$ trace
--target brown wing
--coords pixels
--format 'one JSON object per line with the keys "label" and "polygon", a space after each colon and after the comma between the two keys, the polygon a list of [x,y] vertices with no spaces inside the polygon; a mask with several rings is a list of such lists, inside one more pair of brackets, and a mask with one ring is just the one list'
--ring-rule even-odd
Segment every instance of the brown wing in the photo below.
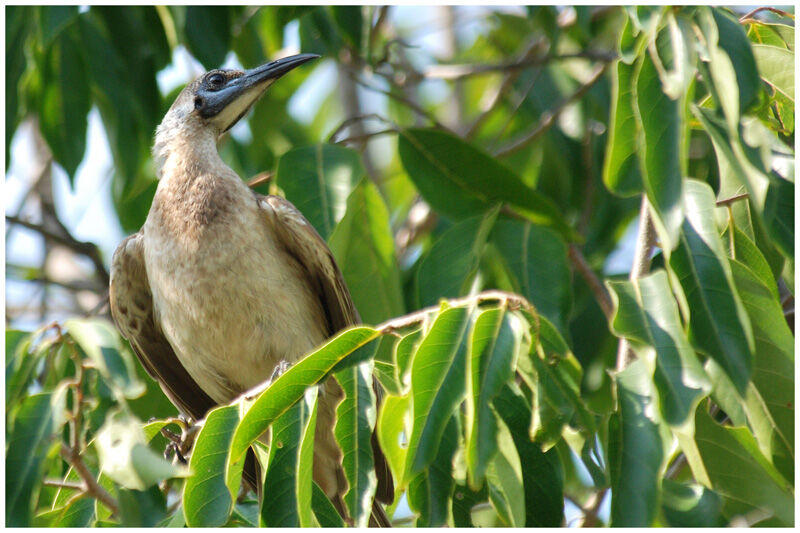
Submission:
{"label": "brown wing", "polygon": [[157,381],[168,398],[185,414],[196,420],[202,419],[208,411],[216,405],[191,377],[178,359],[154,317],[151,292],[144,263],[143,244],[143,233],[139,232],[126,238],[117,248],[112,258],[110,287],[109,292],[111,315],[118,329],[128,341],[149,375]]}
{"label": "brown wing", "polygon": [[[327,318],[329,336],[333,336],[341,330],[359,323],[360,319],[342,275],[328,246],[318,233],[297,208],[287,200],[277,196],[265,196],[254,193],[269,222],[282,245],[306,270],[309,278],[313,281]],[[394,496],[393,480],[388,465],[378,444],[376,434],[372,433],[372,442],[378,485],[376,496],[379,501],[391,503]],[[375,379],[373,385],[379,403],[382,397],[382,389]]]}

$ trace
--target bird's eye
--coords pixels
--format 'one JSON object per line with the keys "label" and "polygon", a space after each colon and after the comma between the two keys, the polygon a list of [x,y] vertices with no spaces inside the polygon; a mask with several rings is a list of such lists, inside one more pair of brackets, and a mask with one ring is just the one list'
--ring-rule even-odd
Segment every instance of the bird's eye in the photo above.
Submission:
{"label": "bird's eye", "polygon": [[222,86],[225,80],[225,78],[221,73],[215,73],[208,77],[208,81],[211,86],[216,88]]}

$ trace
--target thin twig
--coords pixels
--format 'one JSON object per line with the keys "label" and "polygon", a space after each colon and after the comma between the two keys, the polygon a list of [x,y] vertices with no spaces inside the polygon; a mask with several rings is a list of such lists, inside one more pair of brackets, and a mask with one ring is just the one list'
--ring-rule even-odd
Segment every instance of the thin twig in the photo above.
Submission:
{"label": "thin twig", "polygon": [[45,486],[63,489],[72,490],[84,491],[85,487],[82,483],[72,482],[59,480],[49,479],[45,479],[42,484]]}
{"label": "thin twig", "polygon": [[111,510],[112,514],[116,514],[119,510],[119,506],[112,496],[101,486],[98,483],[83,461],[78,451],[69,447],[65,444],[61,442],[60,454],[75,470],[82,480],[84,484],[83,491],[101,502]]}
{"label": "thin twig", "polygon": [[510,143],[496,152],[495,157],[506,157],[524,148],[537,139],[549,129],[567,106],[579,99],[589,91],[591,87],[601,79],[610,63],[605,63],[596,69],[588,81],[580,86],[575,92],[563,100],[552,111],[544,112],[535,128],[523,137]]}
{"label": "thin twig", "polygon": [[605,287],[586,260],[578,246],[574,244],[570,244],[568,251],[569,258],[575,268],[582,276],[594,294],[597,301],[606,318],[610,321],[613,315],[613,305],[610,297]]}
{"label": "thin twig", "polygon": [[429,113],[417,104],[406,98],[393,92],[382,89],[369,84],[355,76],[353,78],[356,83],[367,89],[384,95],[406,106],[420,116],[430,121],[435,126],[440,129],[447,131],[451,131],[436,119],[436,117]]}
{"label": "thin twig", "polygon": [[[452,307],[458,307],[470,305],[477,305],[482,302],[491,301],[500,301],[511,310],[525,310],[536,316],[535,308],[530,302],[520,295],[500,290],[487,290],[474,295],[453,299],[446,299],[447,304]],[[434,305],[403,316],[391,319],[375,327],[381,334],[385,334],[424,322],[428,315],[436,312],[440,309],[440,305]]]}
{"label": "thin twig", "polygon": [[743,193],[728,198],[716,201],[716,206],[718,207],[727,206],[736,202],[740,200],[749,198],[749,193]]}
{"label": "thin twig", "polygon": [[458,80],[474,76],[483,75],[499,72],[512,72],[535,66],[542,66],[554,61],[582,58],[610,63],[618,57],[614,52],[601,52],[586,50],[579,52],[564,54],[527,57],[521,60],[503,62],[495,64],[437,64],[426,68],[422,74],[423,77],[429,79]]}
{"label": "thin twig", "polygon": [[7,223],[14,224],[30,229],[39,233],[46,238],[66,247],[77,253],[85,256],[91,260],[104,284],[108,284],[109,280],[109,274],[103,262],[99,249],[96,244],[89,242],[85,242],[79,241],[73,237],[65,227],[57,220],[59,226],[60,234],[48,229],[41,225],[24,220],[16,216],[10,215],[5,216]]}
{"label": "thin twig", "polygon": [[746,22],[753,18],[754,15],[762,11],[769,11],[779,15],[780,16],[790,18],[794,21],[794,15],[788,12],[772,7],[759,7],[754,9],[742,16],[739,20],[740,24]]}

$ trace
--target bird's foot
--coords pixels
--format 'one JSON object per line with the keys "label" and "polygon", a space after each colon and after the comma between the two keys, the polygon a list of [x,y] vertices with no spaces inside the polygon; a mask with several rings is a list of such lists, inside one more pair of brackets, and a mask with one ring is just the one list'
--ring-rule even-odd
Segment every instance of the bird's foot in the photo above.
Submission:
{"label": "bird's foot", "polygon": [[269,383],[273,383],[291,367],[291,363],[285,360],[281,360],[275,368],[270,378]]}

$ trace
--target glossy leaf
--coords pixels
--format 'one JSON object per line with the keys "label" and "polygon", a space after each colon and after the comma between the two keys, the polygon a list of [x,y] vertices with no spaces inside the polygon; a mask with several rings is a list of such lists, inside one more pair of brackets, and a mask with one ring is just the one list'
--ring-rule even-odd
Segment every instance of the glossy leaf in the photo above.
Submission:
{"label": "glossy leaf", "polygon": [[125,398],[136,398],[145,391],[145,385],[136,378],[135,364],[131,353],[123,349],[119,334],[110,322],[99,319],[70,319],[63,324],[71,336],[96,366],[107,382],[113,388],[114,392]]}
{"label": "glossy leaf", "polygon": [[685,186],[686,219],[681,230],[680,242],[669,261],[670,266],[680,281],[690,309],[689,338],[694,346],[711,357],[722,366],[740,391],[744,390],[750,377],[754,345],[751,325],[734,285],[727,257],[714,221],[715,203],[712,190],[706,184],[687,179]]}
{"label": "glossy leaf", "polygon": [[368,179],[362,179],[347,199],[347,211],[329,238],[329,245],[336,259],[362,319],[365,323],[376,324],[403,313],[404,309],[399,272],[395,257],[394,246],[387,208],[377,188]]}
{"label": "glossy leaf", "polygon": [[747,389],[743,403],[745,411],[761,450],[783,474],[785,478],[790,480],[794,478],[794,426],[795,412],[793,399],[795,394],[793,377],[794,361],[794,337],[786,322],[780,303],[750,269],[735,260],[731,265],[736,288],[741,296],[752,325],[756,348],[753,364],[752,380]]}
{"label": "glossy leaf", "polygon": [[784,526],[794,525],[794,498],[789,482],[785,481],[760,452],[756,443],[751,434],[744,428],[723,427],[710,418],[705,408],[701,405],[696,412],[695,438],[705,472],[710,480],[714,491],[729,500],[723,508],[723,514],[730,520],[733,513],[739,514],[743,509],[749,511],[759,508],[765,510],[768,516],[772,515]]}
{"label": "glossy leaf", "polygon": [[166,515],[166,495],[160,491],[157,487],[153,486],[147,490],[119,489],[120,525],[128,527],[152,527],[159,523]]}
{"label": "glossy leaf", "polygon": [[469,345],[467,384],[468,389],[466,405],[466,452],[470,485],[473,490],[478,490],[482,484],[489,462],[497,451],[498,439],[496,416],[491,407],[492,399],[499,394],[504,384],[513,379],[516,358],[521,345],[522,327],[517,318],[501,307],[481,312],[477,317],[472,329]]}
{"label": "glossy leaf", "polygon": [[630,282],[624,281],[606,282],[616,303],[615,314],[611,325],[616,335],[628,339],[639,356],[655,366],[654,382],[658,390],[662,418],[672,426],[681,426],[689,419],[701,397],[710,390],[710,384],[683,330],[677,306],[665,271],[659,270],[654,273]]}
{"label": "glossy leaf", "polygon": [[357,366],[349,368],[334,375],[345,393],[345,397],[336,410],[335,438],[343,452],[342,464],[348,483],[348,489],[343,499],[349,514],[357,527],[366,527],[368,522],[377,485],[371,441],[372,432],[376,422],[375,397],[372,388],[372,364],[362,363]]}
{"label": "glossy leaf", "polygon": [[30,525],[38,491],[46,465],[45,460],[52,436],[59,431],[63,416],[62,411],[66,408],[64,394],[47,392],[33,395],[25,399],[16,414],[6,446],[5,480],[5,492],[6,526],[15,527],[25,527]]}
{"label": "glossy leaf", "polygon": [[481,151],[448,133],[427,129],[410,129],[401,131],[398,140],[398,152],[404,168],[423,196],[437,211],[456,219],[467,217],[500,203],[507,203],[518,209],[521,214],[534,223],[551,227],[569,239],[573,239],[574,233],[551,201],[539,193],[527,187],[505,166]]}
{"label": "glossy leaf", "polygon": [[229,466],[238,462],[250,444],[260,437],[272,423],[302,397],[308,387],[320,381],[337,365],[376,338],[379,334],[376,330],[366,327],[359,327],[344,331],[329,341],[316,351],[308,355],[287,370],[256,398],[243,415],[234,435],[229,458]]}
{"label": "glossy leaf", "polygon": [[556,527],[561,525],[563,518],[563,492],[564,486],[561,462],[555,447],[544,453],[538,444],[530,440],[528,433],[528,425],[532,415],[529,403],[518,388],[512,384],[505,384],[499,395],[493,399],[493,404],[498,414],[509,430],[522,465],[522,479],[524,490],[525,514],[524,527]]}
{"label": "glossy leaf", "polygon": [[389,396],[385,397],[376,421],[376,431],[379,443],[392,473],[396,488],[404,488],[403,477],[407,453],[407,447],[400,444],[404,431],[407,435],[410,427],[410,396]]}
{"label": "glossy leaf", "polygon": [[238,476],[232,476],[231,484],[226,482],[226,468],[230,444],[236,427],[239,421],[239,411],[237,405],[219,407],[209,412],[195,440],[189,465],[192,475],[186,480],[183,490],[183,513],[188,527],[219,527],[228,522],[239,487],[241,470],[238,470]]}
{"label": "glossy leaf", "polygon": [[331,144],[317,144],[312,146],[293,148],[280,157],[276,171],[276,183],[284,191],[286,198],[298,208],[324,239],[329,239],[336,225],[345,215],[348,197],[359,182],[366,174],[359,154],[354,150]]}
{"label": "glossy leaf", "polygon": [[165,479],[187,475],[187,469],[179,465],[174,465],[148,447],[141,426],[136,419],[123,412],[119,411],[108,416],[94,441],[94,446],[97,451],[102,472],[124,488],[136,491],[143,491]]}
{"label": "glossy leaf", "polygon": [[773,87],[794,102],[795,87],[794,70],[785,68],[794,62],[794,52],[786,49],[774,46],[755,44],[752,48],[760,76]]}
{"label": "glossy leaf", "polygon": [[39,114],[41,131],[53,153],[55,160],[62,165],[72,181],[76,170],[84,156],[86,144],[87,117],[90,107],[89,83],[84,60],[80,53],[75,31],[66,31],[59,34],[48,54],[50,63],[47,73],[50,81],[45,86],[42,102],[42,108]]}
{"label": "glossy leaf", "polygon": [[612,104],[610,115],[609,138],[603,172],[603,180],[609,191],[622,196],[631,196],[643,192],[643,186],[638,151],[641,140],[635,116],[637,110],[634,90],[636,86],[639,65],[618,61],[613,71],[612,81],[613,85]]}
{"label": "glossy leaf", "polygon": [[186,36],[186,42],[193,55],[204,65],[207,70],[220,67],[224,61],[229,49],[229,45],[231,37],[230,10],[229,6],[187,6],[186,10],[184,31]]}
{"label": "glossy leaf", "polygon": [[344,527],[344,522],[330,501],[320,487],[316,483],[312,482],[312,499],[311,506],[318,523],[322,527]]}
{"label": "glossy leaf", "polygon": [[656,508],[659,497],[660,482],[664,466],[665,449],[660,432],[656,398],[650,374],[643,361],[636,360],[623,371],[616,375],[619,409],[609,420],[609,465],[611,477],[611,526],[616,527],[649,527],[656,518]]}
{"label": "glossy leaf", "polygon": [[681,199],[683,186],[681,154],[683,142],[683,129],[682,122],[685,118],[685,113],[679,100],[673,100],[664,93],[657,69],[650,54],[646,52],[642,59],[642,65],[636,82],[637,104],[638,108],[635,114],[637,125],[643,132],[643,142],[638,149],[644,186],[652,211],[654,223],[664,248],[668,251],[674,247],[683,217],[683,211]]}
{"label": "glossy leaf", "polygon": [[731,232],[731,226],[729,225],[722,237],[723,243],[728,243],[728,247],[731,257],[748,268],[769,291],[776,300],[779,298],[778,288],[775,279],[772,274],[771,269],[765,257],[752,240],[736,226],[733,226],[733,232]]}
{"label": "glossy leaf", "polygon": [[766,227],[775,244],[787,258],[794,259],[794,193],[795,187],[793,182],[779,178],[774,178],[770,183],[766,195],[763,216]]}
{"label": "glossy leaf", "polygon": [[725,522],[721,514],[722,501],[719,495],[698,484],[684,484],[665,478],[662,483],[662,508],[667,524],[671,527],[724,527]]}
{"label": "glossy leaf", "polygon": [[455,483],[453,473],[453,457],[458,446],[459,429],[456,416],[451,416],[442,431],[440,440],[435,443],[435,459],[421,472],[411,479],[407,491],[409,507],[419,515],[415,525],[419,527],[441,527],[447,524],[451,499],[454,491]]}
{"label": "glossy leaf", "polygon": [[[702,18],[706,10],[710,10],[718,31],[718,46],[729,56],[736,78],[736,86],[738,93],[738,109],[740,114],[745,112],[754,102],[760,89],[760,84],[757,67],[752,49],[741,25],[731,14],[720,8],[701,8],[699,14]],[[713,47],[714,41],[713,34],[706,34],[710,39],[709,48]],[[711,60],[712,65],[716,58],[712,56]]]}
{"label": "glossy leaf", "polygon": [[548,229],[525,222],[501,218],[495,223],[491,234],[490,241],[500,253],[507,268],[517,283],[513,286],[516,292],[526,297],[535,307],[538,313],[546,317],[561,331],[566,331],[573,296],[571,271],[568,261],[567,245],[559,235]]}
{"label": "glossy leaf", "polygon": [[440,312],[430,330],[420,344],[413,359],[411,371],[412,427],[408,440],[408,452],[403,479],[410,480],[417,474],[421,472],[435,460],[440,441],[451,416],[466,395],[466,370],[467,342],[470,308],[451,308]]}
{"label": "glossy leaf", "polygon": [[6,409],[10,408],[14,403],[23,398],[28,387],[34,376],[35,368],[44,353],[41,349],[30,352],[31,344],[31,334],[23,331],[7,329],[5,333],[5,343],[6,365],[5,371],[6,395]]}
{"label": "glossy leaf", "polygon": [[497,426],[497,442],[498,452],[493,457],[486,471],[489,499],[504,524],[513,527],[520,527],[525,525],[526,513],[526,503],[522,475],[523,467],[509,431],[502,421]]}
{"label": "glossy leaf", "polygon": [[272,435],[269,452],[269,458],[263,490],[263,497],[260,515],[260,523],[267,527],[308,527],[313,525],[313,512],[310,503],[312,499],[313,444],[317,418],[317,390],[315,386],[306,392],[303,399],[279,417],[272,425]]}
{"label": "glossy leaf", "polygon": [[440,298],[454,298],[468,294],[479,265],[491,230],[497,216],[497,208],[482,214],[463,220],[444,232],[422,259],[417,274],[417,307],[424,307],[435,305]]}

